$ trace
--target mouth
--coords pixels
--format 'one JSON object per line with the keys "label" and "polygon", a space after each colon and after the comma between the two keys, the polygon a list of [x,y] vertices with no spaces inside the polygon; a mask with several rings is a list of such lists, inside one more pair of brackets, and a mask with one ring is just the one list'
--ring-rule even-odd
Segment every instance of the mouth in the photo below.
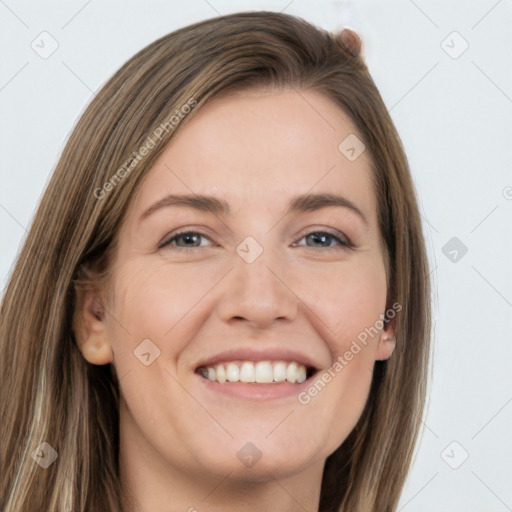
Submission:
{"label": "mouth", "polygon": [[265,360],[261,361],[235,360],[200,366],[196,369],[196,373],[206,380],[228,386],[231,384],[239,383],[255,385],[277,385],[281,383],[285,383],[298,385],[303,383],[314,375],[318,371],[315,367],[302,364],[296,361],[275,360],[277,361]]}

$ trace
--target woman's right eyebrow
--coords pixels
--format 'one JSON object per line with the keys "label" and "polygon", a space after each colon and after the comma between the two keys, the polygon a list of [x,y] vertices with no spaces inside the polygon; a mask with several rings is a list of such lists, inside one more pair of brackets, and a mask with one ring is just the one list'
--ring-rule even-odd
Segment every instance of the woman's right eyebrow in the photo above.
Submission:
{"label": "woman's right eyebrow", "polygon": [[[166,207],[187,207],[202,211],[210,212],[216,215],[231,216],[231,210],[229,205],[225,200],[212,196],[208,195],[186,194],[182,195],[170,194],[159,200],[144,211],[139,220],[139,222],[144,220],[156,211]],[[357,214],[367,226],[368,221],[361,209],[348,199],[340,195],[329,193],[307,193],[292,198],[289,202],[283,216],[291,212],[300,212],[313,211],[328,207],[340,207],[349,209]]]}
{"label": "woman's right eyebrow", "polygon": [[229,204],[224,200],[212,196],[191,194],[181,195],[170,194],[161,199],[144,211],[139,220],[141,221],[145,219],[153,213],[158,210],[165,207],[177,206],[193,208],[197,210],[210,212],[219,215],[229,216],[231,214]]}

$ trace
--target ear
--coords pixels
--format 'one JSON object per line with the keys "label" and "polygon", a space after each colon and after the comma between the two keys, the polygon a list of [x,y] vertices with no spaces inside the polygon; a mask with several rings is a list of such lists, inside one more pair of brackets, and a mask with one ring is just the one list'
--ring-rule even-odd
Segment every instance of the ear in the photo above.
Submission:
{"label": "ear", "polygon": [[84,357],[89,363],[97,365],[104,365],[113,361],[113,355],[111,347],[107,337],[105,319],[106,312],[101,304],[99,296],[90,287],[76,286],[77,303],[73,318],[73,328],[78,347]]}
{"label": "ear", "polygon": [[387,321],[380,335],[379,342],[375,356],[375,360],[387,360],[392,354],[394,350],[396,344],[395,337],[395,324],[394,319]]}

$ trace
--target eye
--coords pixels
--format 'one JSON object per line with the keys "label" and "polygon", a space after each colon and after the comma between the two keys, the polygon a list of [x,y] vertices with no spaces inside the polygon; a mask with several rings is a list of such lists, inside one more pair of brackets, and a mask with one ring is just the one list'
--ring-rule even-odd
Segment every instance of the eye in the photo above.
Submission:
{"label": "eye", "polygon": [[[197,245],[197,241],[203,238],[211,241],[212,240],[202,233],[191,231],[183,231],[181,232],[175,233],[172,237],[164,239],[158,246],[159,249],[168,246],[173,245],[180,249],[187,250],[203,247],[202,245]],[[172,242],[179,242],[180,240],[185,242],[185,245],[180,245]]]}
{"label": "eye", "polygon": [[[201,238],[211,241],[209,237],[199,232],[189,231],[182,231],[175,234],[171,237],[164,239],[158,246],[159,249],[173,245],[181,250],[189,251],[205,246],[200,243]],[[305,239],[311,241],[315,244],[321,244],[318,246],[306,246],[313,248],[319,248],[334,249],[336,245],[348,248],[354,248],[354,246],[347,238],[342,235],[338,235],[327,231],[312,231],[302,236],[301,240]],[[180,240],[184,242],[184,246],[179,244]],[[304,246],[296,243],[295,246]],[[336,242],[333,244],[329,243],[332,241]],[[214,244],[207,244],[207,246]]]}
{"label": "eye", "polygon": [[347,238],[343,236],[339,236],[333,233],[326,231],[313,231],[304,235],[300,240],[305,239],[309,240],[316,244],[320,244],[320,246],[308,246],[306,247],[319,248],[326,248],[328,249],[335,248],[336,244],[333,245],[329,242],[333,240],[340,246],[347,248],[353,248],[354,246]]}

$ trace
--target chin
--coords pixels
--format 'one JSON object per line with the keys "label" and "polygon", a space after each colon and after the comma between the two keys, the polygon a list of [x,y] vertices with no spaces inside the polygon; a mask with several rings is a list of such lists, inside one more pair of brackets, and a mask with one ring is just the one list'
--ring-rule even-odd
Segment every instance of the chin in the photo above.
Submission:
{"label": "chin", "polygon": [[325,457],[322,458],[318,450],[312,453],[297,453],[297,447],[302,446],[298,442],[293,450],[283,448],[267,442],[266,445],[249,442],[241,444],[233,440],[230,446],[225,447],[220,453],[210,449],[207,457],[201,455],[200,459],[207,470],[216,474],[229,475],[229,479],[259,482],[285,478],[297,474],[313,465],[325,462]]}

